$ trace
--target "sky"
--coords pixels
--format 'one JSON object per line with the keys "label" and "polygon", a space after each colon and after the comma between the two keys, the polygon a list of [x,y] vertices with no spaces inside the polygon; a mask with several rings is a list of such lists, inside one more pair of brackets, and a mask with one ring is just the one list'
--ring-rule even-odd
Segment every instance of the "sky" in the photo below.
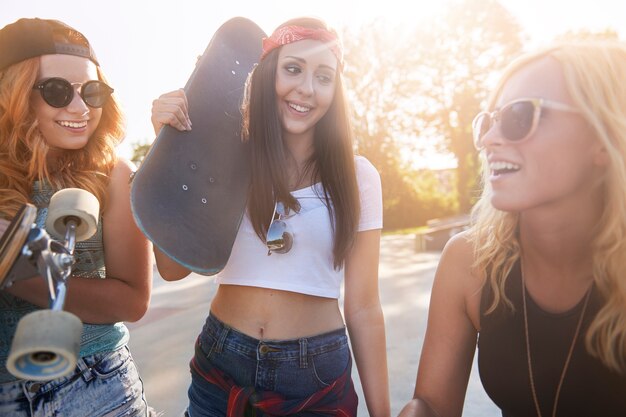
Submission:
{"label": "sky", "polygon": [[[337,28],[356,26],[381,18],[397,24],[413,25],[437,12],[445,2],[432,0],[321,0],[307,1],[262,0],[110,0],[95,2],[83,0],[0,0],[0,28],[22,17],[34,17],[59,19],[81,31],[90,41],[105,73],[124,109],[127,120],[127,137],[119,149],[121,156],[130,157],[133,143],[152,143],[154,135],[150,121],[151,102],[161,94],[184,86],[194,67],[197,57],[201,55],[216,29],[230,17],[243,16],[253,20],[268,33],[288,18],[309,15],[322,18]],[[532,43],[541,44],[568,30],[582,29],[602,30],[608,27],[617,30],[623,40],[626,36],[626,2],[622,0],[500,0],[516,16]]]}

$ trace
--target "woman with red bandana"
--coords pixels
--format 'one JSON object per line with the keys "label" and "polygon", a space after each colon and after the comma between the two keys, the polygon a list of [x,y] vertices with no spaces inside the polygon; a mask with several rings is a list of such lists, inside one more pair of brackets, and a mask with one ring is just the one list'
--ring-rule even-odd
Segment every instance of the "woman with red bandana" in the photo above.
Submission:
{"label": "woman with red bandana", "polygon": [[[390,414],[384,323],[378,292],[378,268],[382,207],[380,178],[376,170],[364,157],[354,156],[348,109],[342,83],[343,55],[337,34],[317,19],[303,18],[286,22],[264,41],[260,62],[250,75],[247,95],[243,106],[245,138],[251,146],[252,179],[247,210],[237,235],[228,265],[216,276],[219,287],[196,345],[196,353],[191,363],[192,381],[189,391],[189,416],[243,416],[244,412],[255,410],[259,415],[354,416],[357,410],[357,399],[351,378],[351,356],[346,331],[346,325],[370,416],[386,416]],[[165,123],[183,130],[191,129],[184,92],[178,91],[161,96],[154,104],[152,120],[157,133]],[[156,251],[159,272],[166,280],[178,280],[190,272]],[[285,239],[272,240],[277,220],[286,228]],[[344,303],[345,325],[338,302],[342,281],[345,285]]]}
{"label": "woman with red bandana", "polygon": [[0,292],[0,415],[10,417],[45,415],[72,417],[123,415],[146,416],[148,411],[143,391],[143,385],[128,349],[129,331],[123,322],[139,320],[149,304],[152,275],[150,245],[135,225],[131,215],[128,180],[133,166],[115,155],[115,147],[124,137],[123,117],[112,89],[108,85],[90,44],[81,33],[59,21],[39,19],[21,19],[0,29],[0,235],[22,205],[29,202],[37,207],[37,225],[44,228],[52,193],[63,188],[81,188],[95,195],[101,206],[100,219],[95,236],[76,244],[75,261],[68,284],[65,309],[79,317],[84,324],[77,367],[69,375],[43,383],[18,379],[6,367],[9,347],[20,318],[33,311],[48,307],[49,297],[46,282],[39,277],[19,281]]}

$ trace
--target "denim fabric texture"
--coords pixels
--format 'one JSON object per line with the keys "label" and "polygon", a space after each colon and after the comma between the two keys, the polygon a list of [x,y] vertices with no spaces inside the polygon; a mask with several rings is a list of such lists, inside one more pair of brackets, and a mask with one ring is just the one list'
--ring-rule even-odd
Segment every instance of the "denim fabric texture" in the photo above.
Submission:
{"label": "denim fabric texture", "polygon": [[127,346],[115,351],[97,354],[79,359],[75,372],[68,376],[47,382],[17,381],[0,384],[0,417],[90,417],[147,416],[148,410],[143,389],[143,385]]}
{"label": "denim fabric texture", "polygon": [[[277,392],[289,399],[305,398],[329,385],[343,373],[350,364],[350,352],[345,328],[311,337],[289,340],[272,341],[255,339],[227,326],[214,316],[210,314],[198,339],[200,350],[212,364],[230,376],[240,387],[253,387],[257,390]],[[188,416],[193,417],[208,417],[225,416],[229,394],[192,372],[192,381],[188,391],[189,401]],[[257,417],[265,415],[259,412]]]}

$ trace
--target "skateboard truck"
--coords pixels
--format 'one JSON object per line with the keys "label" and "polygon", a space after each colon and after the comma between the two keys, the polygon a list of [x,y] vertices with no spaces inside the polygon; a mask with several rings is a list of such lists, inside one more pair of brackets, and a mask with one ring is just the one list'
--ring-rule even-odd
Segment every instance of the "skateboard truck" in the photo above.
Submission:
{"label": "skateboard truck", "polygon": [[[7,288],[17,281],[40,275],[47,283],[49,298],[49,309],[38,310],[23,317],[18,324],[13,340],[6,366],[10,373],[21,379],[43,381],[54,379],[65,375],[74,370],[79,352],[82,323],[78,317],[63,310],[71,268],[74,263],[75,242],[87,239],[96,232],[99,212],[99,200],[83,189],[64,189],[54,194],[50,202],[46,224],[47,231],[33,224],[36,214],[35,207],[28,204],[23,207],[5,233],[10,236],[2,238],[0,261],[0,288]],[[17,256],[12,265],[7,263]],[[2,273],[8,266],[8,274]]]}

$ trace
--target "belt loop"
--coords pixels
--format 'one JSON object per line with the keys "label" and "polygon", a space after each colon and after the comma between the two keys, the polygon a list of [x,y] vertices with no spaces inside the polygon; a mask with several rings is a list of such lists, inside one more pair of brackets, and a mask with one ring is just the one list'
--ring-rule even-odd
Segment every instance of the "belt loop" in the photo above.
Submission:
{"label": "belt loop", "polygon": [[85,382],[88,382],[94,378],[94,376],[90,368],[85,362],[82,358],[78,358],[76,367],[78,368],[79,375],[83,378]]}
{"label": "belt loop", "polygon": [[217,353],[222,353],[224,343],[227,336],[230,330],[229,326],[223,325],[222,329],[220,331],[217,343],[216,342],[215,351]]}
{"label": "belt loop", "polygon": [[300,349],[300,368],[308,368],[308,353],[307,348],[308,340],[305,338],[301,338],[299,339]]}

